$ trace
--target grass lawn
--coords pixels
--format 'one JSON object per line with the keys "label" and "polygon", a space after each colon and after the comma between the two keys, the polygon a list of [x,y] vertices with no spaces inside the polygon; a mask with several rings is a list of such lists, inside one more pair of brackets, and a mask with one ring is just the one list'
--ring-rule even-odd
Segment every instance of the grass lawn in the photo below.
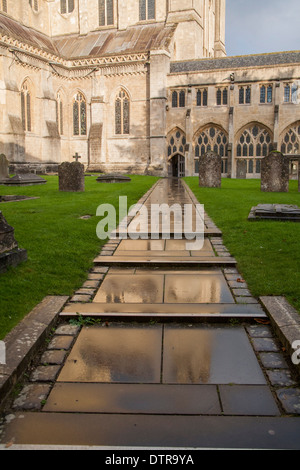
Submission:
{"label": "grass lawn", "polygon": [[300,312],[300,224],[293,222],[261,221],[248,222],[247,217],[252,207],[262,203],[296,204],[300,207],[300,195],[297,181],[290,181],[290,193],[264,193],[260,191],[260,180],[244,180],[222,179],[222,189],[199,188],[197,177],[184,178],[200,202],[204,204],[205,210],[223,233],[224,244],[237,261],[239,270],[248,284],[253,296],[272,295],[285,296],[290,303]]}
{"label": "grass lawn", "polygon": [[[0,275],[0,339],[3,339],[6,334],[47,295],[72,295],[74,290],[78,289],[87,278],[88,270],[92,267],[94,258],[99,252],[105,241],[99,240],[96,234],[96,227],[101,218],[96,217],[96,210],[99,205],[105,203],[112,204],[118,213],[119,196],[127,196],[128,207],[138,201],[143,195],[155,182],[158,178],[147,176],[132,176],[131,183],[103,184],[97,183],[95,176],[85,177],[85,193],[66,193],[58,191],[58,176],[46,176],[47,184],[40,186],[8,187],[0,186],[0,195],[23,195],[35,197],[40,199],[17,202],[1,203],[0,208],[9,225],[13,226],[15,230],[15,237],[20,247],[26,249],[28,253],[28,261]],[[79,219],[85,215],[92,215],[90,219]]]}

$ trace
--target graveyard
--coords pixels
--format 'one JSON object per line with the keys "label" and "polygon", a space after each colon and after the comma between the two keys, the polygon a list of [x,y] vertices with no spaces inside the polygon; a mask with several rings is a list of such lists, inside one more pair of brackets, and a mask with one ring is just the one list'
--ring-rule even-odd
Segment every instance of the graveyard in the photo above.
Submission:
{"label": "graveyard", "polygon": [[124,183],[117,183],[113,186],[98,184],[96,175],[85,177],[85,192],[69,192],[59,191],[59,183],[58,176],[46,176],[46,184],[34,186],[11,187],[4,185],[0,186],[0,195],[18,195],[27,196],[33,199],[0,203],[0,209],[8,222],[15,230],[15,237],[20,247],[27,250],[28,260],[16,267],[12,267],[5,273],[1,275],[0,291],[1,301],[0,338],[4,337],[29,311],[47,295],[69,295],[80,286],[86,278],[94,256],[98,253],[104,242],[98,239],[96,233],[97,222],[96,213],[97,207],[104,202],[115,205],[118,211],[118,201],[119,195],[127,195],[129,205],[134,204],[156,181],[155,177],[132,176],[132,184],[124,186]]}
{"label": "graveyard", "polygon": [[[20,247],[28,251],[28,260],[16,268],[12,268],[1,278],[0,295],[3,314],[0,319],[0,338],[4,337],[16,323],[20,320],[40,301],[47,295],[71,295],[82,283],[86,277],[94,256],[105,242],[96,237],[97,218],[95,209],[104,202],[118,205],[118,197],[125,194],[128,198],[128,205],[135,203],[158,178],[149,176],[130,176],[133,183],[98,184],[97,179],[99,175],[85,176],[85,190],[78,192],[59,191],[59,176],[46,176],[47,184],[35,186],[14,187],[0,186],[2,196],[12,194],[25,196],[31,199],[15,202],[2,203],[0,207],[10,225],[14,226],[16,239]],[[254,296],[269,295],[284,295],[293,306],[300,312],[300,287],[299,283],[300,249],[298,238],[299,224],[291,222],[270,221],[248,222],[248,214],[252,207],[260,203],[300,205],[300,197],[297,180],[290,180],[288,193],[261,192],[260,180],[240,180],[222,179],[221,187],[213,188],[199,187],[198,177],[187,177],[185,180],[212,219],[222,231],[225,244],[238,261],[242,273]]]}

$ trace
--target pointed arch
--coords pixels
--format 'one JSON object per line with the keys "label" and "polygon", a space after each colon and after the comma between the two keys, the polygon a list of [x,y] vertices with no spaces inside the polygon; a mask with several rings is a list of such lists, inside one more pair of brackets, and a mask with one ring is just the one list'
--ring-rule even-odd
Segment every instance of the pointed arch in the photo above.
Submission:
{"label": "pointed arch", "polygon": [[268,127],[261,123],[256,122],[252,122],[243,127],[237,134],[236,139],[236,159],[242,158],[247,160],[247,174],[259,174],[261,170],[261,159],[269,154],[273,140],[273,133]]}
{"label": "pointed arch", "polygon": [[280,145],[279,150],[284,154],[289,154],[296,155],[300,154],[300,120],[299,120],[285,128],[280,137]]}
{"label": "pointed arch", "polygon": [[228,135],[224,128],[218,124],[212,123],[208,123],[197,131],[194,135],[193,141],[193,145],[195,162],[195,173],[199,173],[199,157],[205,155],[209,151],[213,151],[222,157],[222,174],[225,175],[228,173]]}
{"label": "pointed arch", "polygon": [[81,91],[77,91],[73,96],[72,106],[73,114],[73,134],[76,136],[83,136],[87,135],[87,106],[86,99],[84,95]]}
{"label": "pointed arch", "polygon": [[186,135],[184,131],[178,127],[174,127],[167,135],[167,156],[168,160],[172,159],[174,155],[180,155],[184,157],[185,156],[186,140]]}
{"label": "pointed arch", "polygon": [[130,98],[128,92],[122,87],[117,91],[115,98],[115,135],[126,135],[130,134]]}

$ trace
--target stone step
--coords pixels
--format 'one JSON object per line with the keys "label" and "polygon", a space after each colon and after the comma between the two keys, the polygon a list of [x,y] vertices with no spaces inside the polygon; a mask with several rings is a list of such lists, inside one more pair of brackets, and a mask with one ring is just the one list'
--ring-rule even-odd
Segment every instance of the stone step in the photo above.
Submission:
{"label": "stone step", "polygon": [[198,385],[192,384],[142,384],[136,383],[132,384],[124,383],[64,383],[56,383],[49,396],[43,410],[45,412],[107,413],[134,414],[187,415],[235,415],[258,416],[279,416],[280,412],[270,390],[267,385],[218,385],[204,384]]}
{"label": "stone step", "polygon": [[176,318],[195,319],[211,319],[224,318],[228,319],[233,318],[249,319],[254,318],[268,318],[259,304],[164,304],[155,304],[103,303],[91,302],[93,303],[70,303],[64,308],[60,314],[61,317],[78,317],[79,314],[83,317],[106,317],[112,319],[123,318],[146,319],[151,318],[168,320]]}
{"label": "stone step", "polygon": [[63,413],[44,412],[40,413],[23,413],[16,413],[1,438],[1,444],[9,443],[7,449],[13,450],[15,445],[56,446],[75,446],[126,447],[157,448],[224,449],[300,450],[300,419],[291,417],[284,417],[214,416],[137,415],[127,414]]}
{"label": "stone step", "polygon": [[104,254],[96,257],[94,260],[94,265],[117,266],[130,266],[151,265],[151,267],[156,266],[173,266],[174,268],[180,266],[192,266],[211,267],[215,266],[222,267],[235,267],[237,264],[236,260],[232,257],[222,256],[213,256],[209,257],[193,256],[188,257],[182,256],[173,257],[169,256],[130,256],[117,254],[110,256]]}

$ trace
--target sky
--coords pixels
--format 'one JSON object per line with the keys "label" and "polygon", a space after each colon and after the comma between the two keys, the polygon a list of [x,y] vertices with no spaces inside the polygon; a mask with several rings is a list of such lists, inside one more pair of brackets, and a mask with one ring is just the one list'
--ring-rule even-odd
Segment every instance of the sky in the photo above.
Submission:
{"label": "sky", "polygon": [[227,56],[254,54],[283,51],[300,50],[300,0],[226,0],[226,48]]}

